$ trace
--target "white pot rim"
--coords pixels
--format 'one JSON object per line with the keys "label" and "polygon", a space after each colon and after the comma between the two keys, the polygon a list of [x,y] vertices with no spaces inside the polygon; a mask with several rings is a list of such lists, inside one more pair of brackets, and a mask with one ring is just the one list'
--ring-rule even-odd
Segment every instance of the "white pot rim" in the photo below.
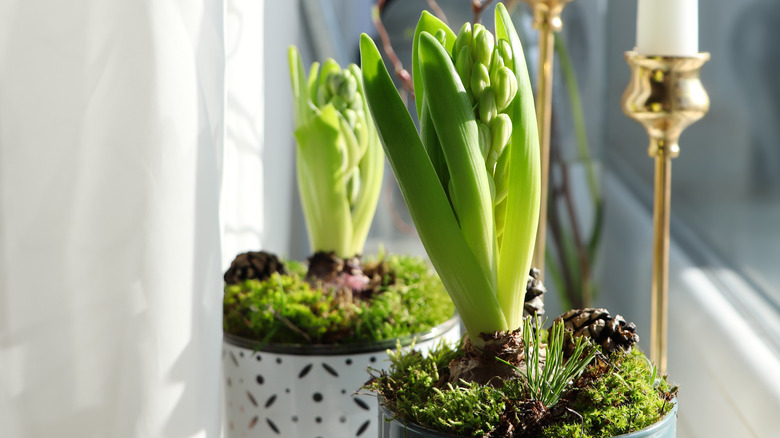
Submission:
{"label": "white pot rim", "polygon": [[395,348],[399,342],[403,346],[407,346],[413,343],[421,343],[436,338],[449,331],[459,323],[459,318],[457,314],[451,318],[434,327],[428,331],[398,338],[394,338],[378,341],[369,341],[345,344],[278,344],[259,341],[223,332],[223,341],[228,344],[254,351],[296,355],[319,355],[323,356],[353,354],[381,351]]}

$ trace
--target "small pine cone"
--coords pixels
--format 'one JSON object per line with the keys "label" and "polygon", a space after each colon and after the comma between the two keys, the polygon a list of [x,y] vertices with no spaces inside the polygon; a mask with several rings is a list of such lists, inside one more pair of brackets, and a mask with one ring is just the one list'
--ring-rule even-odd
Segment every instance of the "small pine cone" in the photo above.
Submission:
{"label": "small pine cone", "polygon": [[225,284],[239,284],[248,279],[253,279],[264,280],[270,277],[274,273],[286,274],[286,270],[284,264],[279,260],[277,256],[271,253],[262,251],[256,252],[247,252],[239,254],[233,261],[231,265],[224,275]]}
{"label": "small pine cone", "polygon": [[634,323],[627,323],[623,317],[619,315],[612,317],[606,309],[600,308],[587,308],[568,311],[554,320],[553,324],[563,321],[566,331],[573,334],[573,336],[566,336],[566,343],[564,351],[566,357],[570,356],[574,349],[574,337],[583,336],[589,338],[595,343],[601,346],[604,353],[609,354],[619,349],[628,352],[639,340]]}
{"label": "small pine cone", "polygon": [[536,268],[532,268],[529,275],[527,283],[524,307],[524,316],[532,316],[535,314],[541,317],[545,313],[544,308],[543,295],[546,291],[545,285],[539,280],[540,270]]}

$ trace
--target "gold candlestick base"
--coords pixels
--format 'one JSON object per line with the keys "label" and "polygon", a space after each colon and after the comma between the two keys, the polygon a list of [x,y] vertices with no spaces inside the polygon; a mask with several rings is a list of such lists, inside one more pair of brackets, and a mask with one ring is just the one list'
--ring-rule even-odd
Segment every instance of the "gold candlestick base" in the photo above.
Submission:
{"label": "gold candlestick base", "polygon": [[534,18],[533,25],[539,32],[539,62],[538,81],[536,101],[537,121],[539,129],[540,143],[541,177],[541,202],[539,223],[532,264],[540,270],[540,281],[544,278],[548,194],[549,180],[550,142],[553,67],[554,51],[554,32],[559,32],[562,28],[561,14],[565,5],[574,0],[525,0],[532,9]]}
{"label": "gold candlestick base", "polygon": [[671,159],[679,155],[679,137],[684,129],[705,115],[709,108],[709,98],[699,78],[700,67],[711,57],[707,52],[691,57],[656,57],[640,55],[634,51],[626,52],[626,59],[631,68],[631,79],[622,99],[623,112],[644,126],[650,138],[649,154],[655,161],[654,223],[651,316],[651,342],[650,357],[663,375],[667,370],[668,275],[671,181]]}

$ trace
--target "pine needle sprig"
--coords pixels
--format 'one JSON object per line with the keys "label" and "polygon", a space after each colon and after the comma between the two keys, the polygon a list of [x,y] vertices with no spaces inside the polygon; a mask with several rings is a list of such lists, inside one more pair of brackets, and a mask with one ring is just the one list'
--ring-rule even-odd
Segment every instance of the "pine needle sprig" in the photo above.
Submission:
{"label": "pine needle sprig", "polygon": [[[546,347],[543,343],[542,331],[533,329],[530,318],[526,318],[523,328],[524,351],[526,362],[526,372],[520,370],[523,375],[526,388],[531,396],[549,408],[557,404],[566,389],[580,376],[587,366],[600,351],[581,337],[576,338],[574,352],[568,360],[564,360],[564,338],[566,334],[562,323],[554,323],[549,332]],[[537,317],[536,327],[541,327],[541,323]]]}

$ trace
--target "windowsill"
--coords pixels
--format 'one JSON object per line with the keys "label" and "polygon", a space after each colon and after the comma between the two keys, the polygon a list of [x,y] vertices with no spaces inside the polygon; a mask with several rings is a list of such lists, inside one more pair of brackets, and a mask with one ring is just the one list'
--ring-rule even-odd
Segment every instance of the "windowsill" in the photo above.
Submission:
{"label": "windowsill", "polygon": [[[778,429],[780,406],[780,359],[763,325],[759,326],[746,319],[730,301],[722,289],[727,283],[730,288],[739,287],[744,299],[757,294],[735,273],[719,269],[716,277],[709,267],[697,266],[673,239],[670,250],[669,319],[669,372],[672,381],[681,386],[678,437],[746,436],[772,436]],[[608,201],[603,261],[605,268],[603,294],[598,301],[637,323],[642,338],[640,345],[647,352],[650,329],[650,304],[652,221],[650,212],[628,189],[623,182],[611,173],[606,173],[604,183],[605,197]]]}

